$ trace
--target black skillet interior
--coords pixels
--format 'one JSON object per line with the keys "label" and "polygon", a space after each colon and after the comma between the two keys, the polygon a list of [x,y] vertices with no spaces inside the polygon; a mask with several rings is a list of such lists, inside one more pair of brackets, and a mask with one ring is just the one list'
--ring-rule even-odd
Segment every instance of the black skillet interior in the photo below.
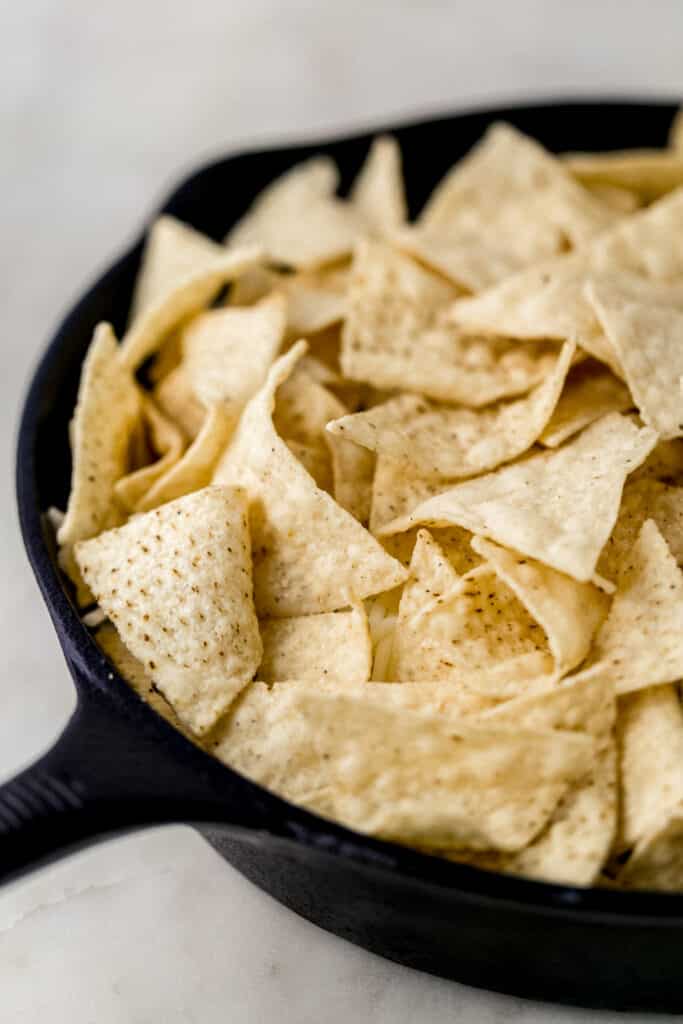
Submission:
{"label": "black skillet interior", "polygon": [[[445,862],[350,832],[279,800],[198,751],[142,703],[116,674],[82,625],[56,570],[51,530],[42,514],[50,505],[65,506],[70,473],[67,427],[73,409],[81,362],[96,322],[109,319],[119,334],[124,328],[141,249],[139,242],[93,285],[62,322],[36,372],[24,409],[18,444],[17,489],[21,527],[27,551],[79,691],[78,710],[51,752],[0,790],[0,878],[7,878],[100,836],[160,821],[194,822],[221,853],[254,882],[309,919],[350,940],[400,962],[486,988],[583,1005],[668,1010],[683,1008],[681,940],[683,897],[584,890],[508,878]],[[415,215],[443,172],[479,138],[491,120],[507,119],[554,150],[591,150],[664,145],[675,104],[606,102],[567,103],[489,110],[387,128],[401,142],[411,211]],[[361,165],[371,137],[370,133],[337,141],[257,152],[219,160],[196,172],[173,193],[163,208],[218,240],[262,187],[296,162],[321,151],[338,161],[345,190]]]}

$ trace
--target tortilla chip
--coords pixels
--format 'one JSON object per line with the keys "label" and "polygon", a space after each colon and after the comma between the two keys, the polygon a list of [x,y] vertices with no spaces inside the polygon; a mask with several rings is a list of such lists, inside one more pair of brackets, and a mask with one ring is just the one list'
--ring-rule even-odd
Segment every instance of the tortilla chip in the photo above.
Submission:
{"label": "tortilla chip", "polygon": [[570,783],[586,773],[594,749],[590,738],[572,733],[507,730],[455,723],[443,714],[386,706],[365,692],[382,686],[374,683],[347,695],[300,684],[283,684],[268,691],[256,684],[247,690],[222,728],[214,753],[233,767],[280,793],[363,832],[406,843],[444,847],[460,843],[514,850],[528,843],[543,825]]}
{"label": "tortilla chip", "polygon": [[364,526],[368,526],[371,512],[375,463],[374,454],[342,437],[327,434],[326,438],[331,458],[333,481],[333,495],[338,504],[347,511]]}
{"label": "tortilla chip", "polygon": [[302,269],[314,269],[348,255],[364,229],[363,222],[351,204],[337,198],[334,194],[338,180],[337,168],[329,158],[318,157],[297,165],[266,188],[228,234],[226,241],[231,248],[256,245],[262,247],[274,262]]}
{"label": "tortilla chip", "polygon": [[582,662],[588,653],[595,633],[607,615],[609,600],[604,593],[590,583],[580,583],[570,577],[536,561],[521,556],[480,537],[473,537],[472,549],[494,568],[497,575],[513,592],[546,634],[549,649],[554,659],[554,669],[561,676]]}
{"label": "tortilla chip", "polygon": [[622,572],[628,570],[630,553],[643,524],[648,518],[654,520],[677,563],[683,566],[683,488],[672,486],[654,478],[647,476],[636,479],[629,479],[625,485],[617,522],[602,552],[598,566],[598,572],[609,580],[617,582]]}
{"label": "tortilla chip", "polygon": [[213,726],[254,673],[261,659],[262,649],[252,598],[250,544],[245,493],[229,487],[210,487],[137,517],[123,526],[76,545],[76,561],[99,604],[116,627],[126,647],[154,674],[155,680],[180,719],[196,734],[203,734]]}
{"label": "tortilla chip", "polygon": [[[482,563],[482,559],[471,547],[472,535],[468,531],[456,527],[444,529],[431,528],[428,532],[458,576],[464,575]],[[388,552],[406,566],[410,565],[417,537],[422,530],[417,527],[407,532],[381,538],[381,542]]]}
{"label": "tortilla chip", "polygon": [[251,306],[269,295],[274,291],[281,291],[283,282],[287,279],[286,275],[266,266],[258,265],[240,276],[231,286],[225,304],[232,307],[240,307]]}
{"label": "tortilla chip", "polygon": [[683,151],[683,108],[676,113],[673,119],[670,129],[669,140],[669,148],[675,151]]}
{"label": "tortilla chip", "polygon": [[143,700],[158,714],[189,739],[193,738],[176,715],[172,707],[157,688],[153,676],[146,670],[144,665],[130,652],[111,623],[106,622],[97,631],[94,638],[119,673],[139,696]]}
{"label": "tortilla chip", "polygon": [[157,350],[171,331],[186,319],[202,310],[214,299],[223,286],[257,264],[262,259],[262,251],[256,247],[245,247],[227,251],[218,246],[219,252],[189,270],[136,316],[121,342],[121,358],[129,368],[134,369]]}
{"label": "tortilla chip", "polygon": [[680,485],[683,481],[683,441],[679,440],[659,441],[646,460],[632,476],[633,482],[645,478],[652,479],[672,485]]}
{"label": "tortilla chip", "polygon": [[332,466],[328,452],[318,445],[312,445],[293,440],[287,440],[286,443],[288,448],[311,476],[319,488],[333,494],[333,483]]}
{"label": "tortilla chip", "polygon": [[149,489],[177,463],[185,448],[184,436],[178,426],[161,413],[151,399],[143,397],[141,409],[151,446],[158,457],[149,464],[137,469],[118,480],[114,488],[116,498],[126,512],[132,512]]}
{"label": "tortilla chip", "polygon": [[401,565],[387,555],[375,539],[312,480],[275,431],[272,418],[277,388],[288,378],[307,345],[298,343],[272,367],[265,385],[246,407],[236,432],[214,474],[214,482],[242,485],[248,493],[254,554],[255,601],[261,617],[282,617],[336,610],[402,583],[407,574]]}
{"label": "tortilla chip", "polygon": [[71,487],[65,517],[57,533],[57,540],[60,546],[60,565],[77,585],[79,602],[87,602],[89,596],[82,586],[82,581],[72,554],[75,542],[95,536],[102,531],[121,522],[122,517],[115,500],[115,484],[128,470],[129,444],[140,414],[140,394],[132,376],[120,361],[117,341],[110,325],[103,323],[97,326],[82,367],[77,402],[70,428],[72,459]]}
{"label": "tortilla chip", "polygon": [[669,285],[683,274],[683,188],[652,206],[625,219],[578,251],[548,261],[519,273],[471,298],[460,299],[453,306],[449,319],[466,331],[508,336],[523,339],[572,338],[588,352],[607,364],[620,376],[620,366],[603,332],[583,294],[586,281],[606,274],[611,282],[618,276],[619,286],[635,299],[644,292],[652,294],[657,282],[663,282],[657,295],[669,305],[677,305],[681,298],[681,288]]}
{"label": "tortilla chip", "polygon": [[224,307],[203,313],[194,318],[185,329],[182,337],[184,373],[191,389],[198,400],[206,407],[221,401],[236,415],[248,400],[261,386],[284,338],[286,318],[286,305],[283,296],[275,294],[253,306],[245,308]]}
{"label": "tortilla chip", "polygon": [[683,158],[674,152],[660,149],[635,149],[600,153],[571,153],[564,156],[564,163],[576,180],[585,185],[602,185],[615,186],[635,192],[643,202],[652,202],[683,184]]}
{"label": "tortilla chip", "polygon": [[399,517],[406,515],[430,497],[441,492],[444,487],[443,481],[423,478],[415,475],[412,468],[399,461],[381,455],[376,458],[375,472],[373,483],[370,520],[370,529],[373,534],[381,536],[387,526]]}
{"label": "tortilla chip", "polygon": [[344,318],[346,311],[346,290],[348,282],[348,271],[344,268],[332,268],[317,271],[283,276],[279,287],[286,299],[287,313],[287,325],[289,333],[296,338],[316,333],[337,324]]}
{"label": "tortilla chip", "polygon": [[277,390],[273,421],[276,429],[281,437],[293,440],[305,445],[318,446],[327,452],[325,430],[326,424],[344,414],[344,406],[325,386],[311,376],[305,366],[298,363],[289,377],[282,382]]}
{"label": "tortilla chip", "polygon": [[263,658],[257,674],[259,679],[269,683],[293,679],[317,681],[322,680],[343,684],[363,683],[370,679],[372,660],[372,650],[367,617],[361,605],[352,610],[280,619],[265,619],[260,622],[261,637],[263,645]]}
{"label": "tortilla chip", "polygon": [[642,204],[639,196],[633,190],[610,184],[596,184],[586,185],[589,192],[603,203],[609,206],[617,213],[625,215],[635,212]]}
{"label": "tortilla chip", "polygon": [[156,403],[165,415],[173,422],[178,425],[187,439],[192,440],[198,435],[206,416],[206,408],[196,397],[184,367],[181,363],[159,382],[153,390],[153,396]]}
{"label": "tortilla chip", "polygon": [[612,413],[593,424],[560,449],[538,454],[484,476],[460,484],[423,502],[410,513],[383,527],[380,532],[387,534],[408,529],[415,525],[460,526],[531,557],[582,582],[589,582],[594,575],[600,553],[616,521],[625,479],[645,458],[656,442],[656,434],[648,428],[639,429],[625,417]]}
{"label": "tortilla chip", "polygon": [[364,164],[355,181],[350,196],[353,206],[371,233],[381,237],[390,233],[407,220],[407,207],[404,190],[401,163],[401,154],[398,142],[391,135],[377,137],[373,140]]}
{"label": "tortilla chip", "polygon": [[683,808],[679,807],[659,821],[648,834],[641,839],[617,879],[617,883],[625,888],[672,892],[683,890]]}
{"label": "tortilla chip", "polygon": [[536,142],[507,124],[498,123],[491,126],[481,141],[446,176],[434,191],[420,217],[420,223],[428,228],[446,230],[451,234],[476,234],[481,239],[490,240],[527,265],[564,249],[567,237],[576,246],[614,222],[614,212],[573,182],[563,165]]}
{"label": "tortilla chip", "polygon": [[131,307],[130,326],[163,299],[182,282],[198,270],[208,267],[218,258],[225,255],[224,248],[205,235],[172,216],[164,214],[157,218],[149,229]]}
{"label": "tortilla chip", "polygon": [[647,688],[623,697],[619,702],[618,730],[621,762],[622,796],[620,845],[622,849],[632,847],[654,828],[661,817],[676,809],[683,799],[683,712],[677,689],[673,684]]}
{"label": "tortilla chip", "polygon": [[585,294],[616,353],[635,403],[644,422],[655,429],[665,440],[683,435],[683,393],[681,389],[683,378],[683,311],[662,307],[657,301],[629,302],[618,288],[612,288],[597,282],[589,282]]}
{"label": "tortilla chip", "polygon": [[513,854],[479,854],[467,857],[456,855],[452,859],[465,859],[479,866],[512,874],[572,885],[590,885],[595,881],[613,843],[617,814],[617,760],[613,733],[615,702],[612,686],[606,681],[585,679],[512,700],[479,716],[480,722],[522,728],[575,730],[593,735],[596,745],[596,757],[588,776],[562,798],[546,826],[529,846]]}
{"label": "tortilla chip", "polygon": [[225,407],[222,403],[218,403],[207,410],[204,423],[199,433],[182,457],[161,477],[154,484],[139,501],[136,508],[137,512],[146,512],[192,492],[203,489],[210,484],[213,471],[227,444],[236,426],[236,419]]}
{"label": "tortilla chip", "polygon": [[405,585],[400,604],[394,649],[395,678],[403,680],[450,680],[491,697],[508,697],[525,691],[529,681],[553,673],[553,659],[543,630],[491,565],[482,565],[459,578],[443,552],[427,531],[420,531],[410,564],[411,578]]}
{"label": "tortilla chip", "polygon": [[348,311],[342,334],[341,365],[344,376],[372,383],[376,387],[417,391],[435,399],[477,407],[505,397],[523,394],[542,380],[556,359],[556,348],[521,345],[503,338],[485,339],[466,335],[446,321],[455,293],[448,284],[385,244],[366,241],[357,246],[352,266],[348,294]]}
{"label": "tortilla chip", "polygon": [[683,575],[653,520],[647,520],[643,525],[629,557],[628,567],[622,571],[609,615],[597,634],[591,656],[591,664],[613,681],[619,695],[657,684],[674,682],[683,676],[683,646],[681,639],[683,628]]}
{"label": "tortilla chip", "polygon": [[181,337],[181,330],[179,329],[170,334],[161,346],[149,365],[146,369],[146,377],[152,387],[156,386],[180,364],[182,358]]}
{"label": "tortilla chip", "polygon": [[443,276],[455,287],[470,292],[476,292],[496,284],[526,266],[525,261],[502,247],[497,248],[492,240],[483,241],[477,233],[450,235],[446,229],[430,228],[416,224],[406,226],[392,234],[391,241],[396,248],[412,257],[432,271]]}
{"label": "tortilla chip", "polygon": [[479,411],[434,406],[412,395],[401,396],[368,411],[347,416],[328,424],[328,431],[362,445],[395,461],[414,465],[417,475],[427,479],[435,477],[455,479],[479,474],[518,457],[532,446],[547,423],[558,400],[575,351],[574,344],[568,341],[563,348],[554,367],[543,381],[528,396]]}
{"label": "tortilla chip", "polygon": [[555,448],[587,426],[608,413],[627,411],[633,403],[629,390],[605,365],[593,359],[589,359],[571,368],[565,382],[562,394],[549,421],[538,439],[545,446]]}

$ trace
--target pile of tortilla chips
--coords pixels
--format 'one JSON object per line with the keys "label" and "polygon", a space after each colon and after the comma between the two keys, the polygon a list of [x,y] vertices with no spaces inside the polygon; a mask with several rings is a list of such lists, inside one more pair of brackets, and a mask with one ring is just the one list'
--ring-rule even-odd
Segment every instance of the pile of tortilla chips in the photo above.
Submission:
{"label": "pile of tortilla chips", "polygon": [[414,223],[408,223],[400,150],[394,138],[377,138],[349,195],[339,196],[337,168],[326,156],[297,165],[255,199],[221,245],[168,216],[150,229],[127,331],[118,343],[109,324],[98,325],[83,370],[71,431],[73,484],[65,516],[55,515],[62,567],[102,648],[141,696],[198,745],[285,798],[363,832],[491,870],[571,884],[683,890],[683,527],[683,155],[680,118],[668,150],[555,157],[508,125],[497,124],[445,176]]}

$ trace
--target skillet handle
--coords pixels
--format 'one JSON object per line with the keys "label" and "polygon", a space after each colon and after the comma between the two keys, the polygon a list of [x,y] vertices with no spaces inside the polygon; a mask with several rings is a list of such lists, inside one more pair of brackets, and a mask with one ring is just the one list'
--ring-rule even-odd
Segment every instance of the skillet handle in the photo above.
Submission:
{"label": "skillet handle", "polygon": [[217,823],[238,829],[263,829],[267,813],[258,797],[254,799],[252,783],[226,771],[140,703],[132,693],[127,695],[123,705],[104,695],[80,693],[77,709],[51,750],[0,788],[0,883],[105,837],[154,824],[177,822]]}

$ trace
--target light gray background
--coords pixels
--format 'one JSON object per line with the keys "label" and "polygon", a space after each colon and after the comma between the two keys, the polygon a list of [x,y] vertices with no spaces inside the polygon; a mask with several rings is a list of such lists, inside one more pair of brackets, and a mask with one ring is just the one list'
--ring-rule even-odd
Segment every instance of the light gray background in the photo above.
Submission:
{"label": "light gray background", "polygon": [[[683,5],[677,0],[651,0],[647,3],[479,0],[465,3],[406,2],[286,3],[275,0],[118,0],[109,4],[76,0],[0,0],[0,323],[3,329],[0,383],[1,534],[0,634],[4,667],[0,703],[0,772],[7,775],[46,746],[72,709],[73,698],[66,670],[21,550],[14,513],[12,463],[15,424],[25,381],[56,319],[80,290],[135,232],[144,215],[170,184],[204,156],[264,140],[288,139],[362,125],[386,118],[492,101],[573,94],[683,95]],[[52,1024],[240,1024],[361,1021],[368,1024],[595,1020],[595,1014],[545,1007],[471,990],[401,969],[334,939],[288,913],[241,879],[191,832],[178,826],[107,844],[0,892],[0,1017],[9,1024],[47,1020]]]}

